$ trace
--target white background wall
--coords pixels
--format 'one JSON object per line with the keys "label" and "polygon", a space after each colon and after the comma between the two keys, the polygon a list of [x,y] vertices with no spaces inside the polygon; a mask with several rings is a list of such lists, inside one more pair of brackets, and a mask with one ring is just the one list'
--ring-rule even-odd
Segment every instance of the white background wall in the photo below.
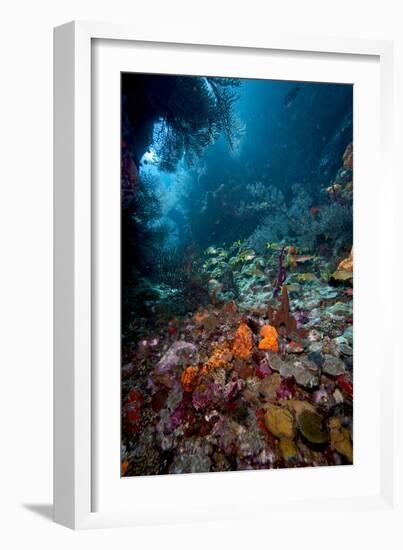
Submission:
{"label": "white background wall", "polygon": [[306,518],[294,520],[267,518],[266,524],[226,524],[110,530],[75,533],[53,524],[42,515],[51,515],[52,481],[52,85],[52,27],[73,19],[89,19],[131,22],[135,25],[153,27],[156,34],[167,25],[174,27],[185,25],[190,29],[212,27],[223,34],[228,27],[236,28],[240,34],[253,33],[253,29],[305,33],[371,37],[396,39],[399,105],[396,120],[400,139],[402,126],[403,26],[402,1],[320,0],[250,0],[235,5],[234,1],[205,0],[197,2],[170,0],[139,1],[135,0],[15,0],[1,6],[0,160],[0,259],[0,427],[0,546],[5,549],[24,548],[98,548],[186,548],[224,547],[232,549],[246,547],[279,548],[359,548],[365,532],[374,548],[402,548],[402,530],[398,539],[388,514],[322,516],[308,527]]}

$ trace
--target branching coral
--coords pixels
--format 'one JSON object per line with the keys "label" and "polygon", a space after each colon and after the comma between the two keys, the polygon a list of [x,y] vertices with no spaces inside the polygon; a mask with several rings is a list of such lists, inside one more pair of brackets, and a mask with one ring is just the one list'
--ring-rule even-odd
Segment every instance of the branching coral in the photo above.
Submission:
{"label": "branching coral", "polygon": [[215,126],[216,132],[224,134],[231,148],[235,147],[236,140],[244,131],[243,125],[235,114],[234,105],[240,96],[235,89],[240,86],[240,80],[233,78],[227,78],[207,77],[206,80],[208,85],[211,87],[216,114]]}
{"label": "branching coral", "polygon": [[123,277],[130,277],[131,258],[138,258],[136,265],[137,269],[143,273],[147,271],[147,266],[154,252],[154,248],[161,244],[163,236],[162,228],[156,223],[161,213],[161,207],[158,196],[155,191],[155,178],[149,175],[139,176],[135,168],[131,156],[127,154],[122,173],[122,194],[124,198],[122,205],[122,242],[124,247],[122,251],[123,269]]}
{"label": "branching coral", "polygon": [[281,192],[276,188],[271,186],[267,187],[261,182],[257,182],[255,183],[246,185],[246,198],[240,201],[239,205],[235,211],[237,217],[242,218],[243,222],[254,222],[255,225],[263,220],[265,215],[269,213],[278,202],[278,196]]}
{"label": "branching coral", "polygon": [[156,280],[180,291],[179,297],[183,307],[193,309],[201,305],[207,304],[209,299],[208,280],[205,274],[199,266],[198,256],[192,248],[176,248],[166,249],[160,248],[154,252],[153,276]]}
{"label": "branching coral", "polygon": [[231,351],[227,342],[225,342],[216,345],[211,356],[202,368],[202,373],[205,374],[209,372],[210,370],[228,366],[228,365],[231,360],[233,355]]}
{"label": "branching coral", "polygon": [[150,274],[153,260],[165,237],[165,227],[159,222],[161,211],[161,206],[159,198],[155,190],[156,179],[148,174],[139,176],[131,155],[126,152],[122,164],[122,208],[121,213],[122,249],[121,253],[122,263],[122,277],[123,283],[122,292],[123,304],[130,303],[130,307],[123,306],[123,320],[124,332],[132,319],[132,315],[137,315],[141,307],[140,295],[146,295],[150,296],[154,294],[150,281],[145,281]]}
{"label": "branching coral", "polygon": [[319,244],[328,243],[330,251],[337,254],[347,246],[352,241],[352,210],[351,197],[346,199],[343,203],[331,201],[319,206],[312,207],[313,200],[300,185],[293,185],[293,195],[291,201],[287,204],[283,196],[278,194],[275,202],[264,219],[255,229],[247,240],[247,244],[260,253],[264,252],[267,242],[289,242],[298,243],[299,249],[314,250]]}

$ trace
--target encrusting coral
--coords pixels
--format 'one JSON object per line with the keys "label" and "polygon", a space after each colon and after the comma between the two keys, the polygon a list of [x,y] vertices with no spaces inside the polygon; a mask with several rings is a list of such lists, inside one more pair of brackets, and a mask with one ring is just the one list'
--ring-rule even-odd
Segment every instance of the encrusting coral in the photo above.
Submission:
{"label": "encrusting coral", "polygon": [[266,407],[265,422],[267,428],[274,436],[279,438],[294,439],[295,435],[295,423],[292,414],[287,409],[270,404]]}
{"label": "encrusting coral", "polygon": [[184,391],[190,393],[196,388],[205,376],[209,374],[212,370],[222,368],[228,367],[229,363],[232,359],[232,353],[227,342],[217,345],[214,349],[212,354],[205,364],[200,367],[198,366],[189,366],[185,368],[181,375],[181,383]]}
{"label": "encrusting coral", "polygon": [[221,367],[226,367],[231,360],[233,355],[233,351],[231,352],[228,342],[224,342],[216,345],[211,356],[202,368],[202,373],[206,373],[213,369]]}
{"label": "encrusting coral", "polygon": [[191,392],[196,388],[199,377],[199,368],[195,366],[188,366],[183,372],[181,376],[181,380],[183,388],[185,392]]}

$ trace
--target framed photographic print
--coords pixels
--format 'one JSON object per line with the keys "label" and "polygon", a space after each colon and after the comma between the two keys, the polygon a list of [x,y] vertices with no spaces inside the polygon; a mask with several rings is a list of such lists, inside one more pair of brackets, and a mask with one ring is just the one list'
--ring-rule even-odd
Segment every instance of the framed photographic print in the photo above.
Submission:
{"label": "framed photographic print", "polygon": [[353,85],[238,78],[121,73],[122,195],[121,217],[122,457],[121,471],[124,476],[194,473],[353,464]]}
{"label": "framed photographic print", "polygon": [[55,520],[74,528],[257,516],[277,509],[285,502],[291,514],[303,502],[315,512],[326,499],[328,509],[346,502],[353,509],[380,509],[391,505],[393,495],[392,428],[387,419],[393,413],[393,401],[380,380],[391,379],[393,352],[380,347],[387,332],[388,294],[380,285],[382,260],[391,250],[389,211],[394,188],[380,189],[379,180],[392,181],[390,169],[392,47],[389,42],[273,36],[226,43],[209,36],[200,43],[187,37],[147,37],[126,26],[92,23],[71,23],[55,29]]}

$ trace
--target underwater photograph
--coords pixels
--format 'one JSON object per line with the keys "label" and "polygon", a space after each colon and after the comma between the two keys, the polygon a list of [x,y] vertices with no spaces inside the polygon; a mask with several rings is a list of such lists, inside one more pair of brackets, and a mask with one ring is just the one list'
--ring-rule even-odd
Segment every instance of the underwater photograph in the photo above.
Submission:
{"label": "underwater photograph", "polygon": [[121,73],[121,476],[138,476],[345,465],[353,464],[353,85],[346,84],[135,73]]}

